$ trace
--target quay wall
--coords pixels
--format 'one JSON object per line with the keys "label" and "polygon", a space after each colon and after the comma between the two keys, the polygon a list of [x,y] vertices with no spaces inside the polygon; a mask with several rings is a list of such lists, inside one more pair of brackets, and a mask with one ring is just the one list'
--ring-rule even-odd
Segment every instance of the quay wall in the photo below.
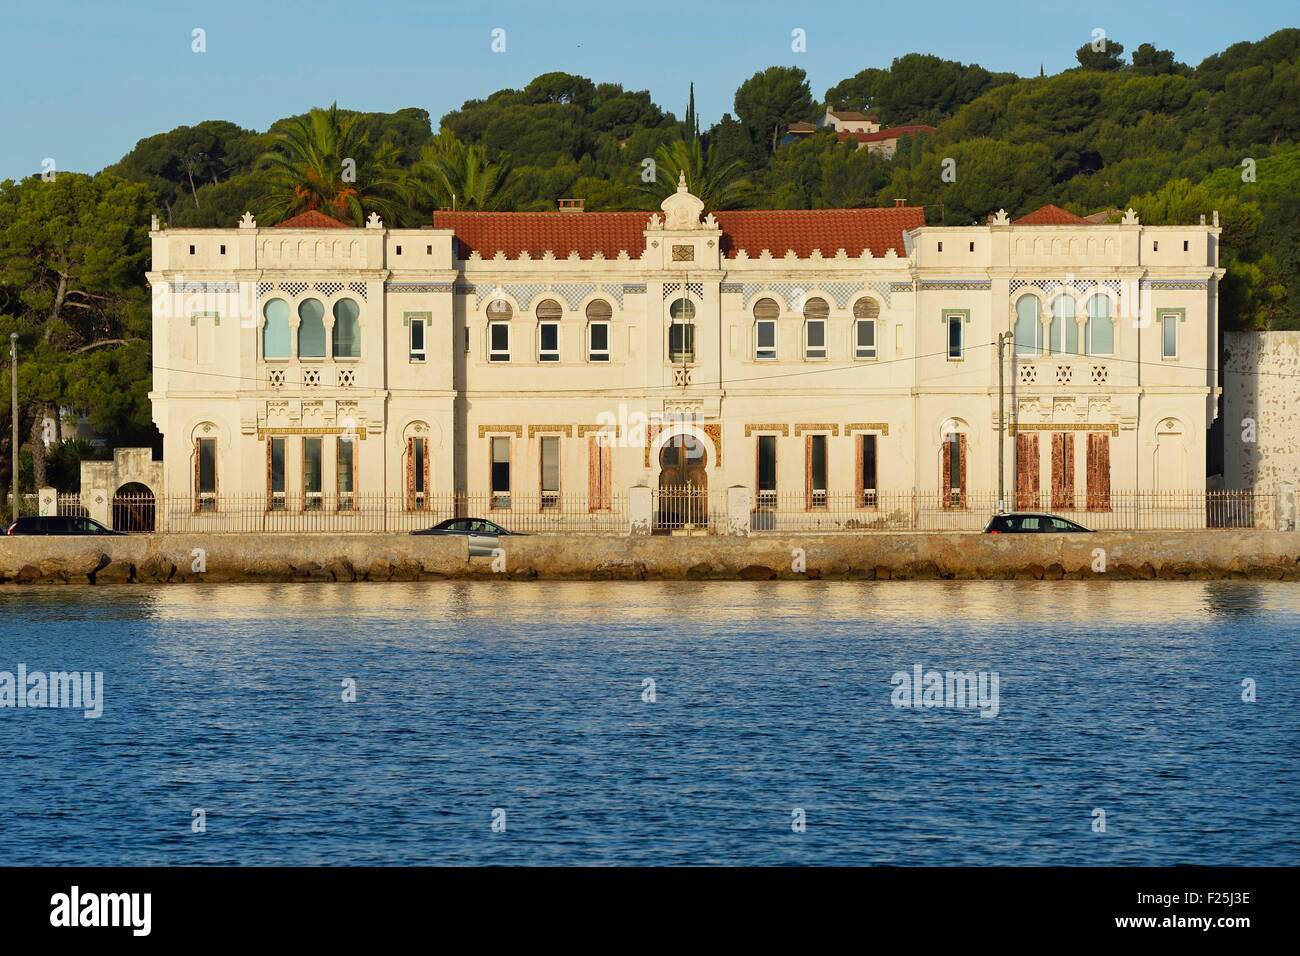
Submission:
{"label": "quay wall", "polygon": [[466,539],[392,534],[324,535],[208,534],[136,535],[112,538],[0,537],[0,585],[335,581],[405,581],[451,579],[573,580],[968,579],[1220,579],[1300,580],[1300,533],[1242,530],[1019,535],[956,533],[640,537],[540,535],[504,538],[498,557],[470,557]]}

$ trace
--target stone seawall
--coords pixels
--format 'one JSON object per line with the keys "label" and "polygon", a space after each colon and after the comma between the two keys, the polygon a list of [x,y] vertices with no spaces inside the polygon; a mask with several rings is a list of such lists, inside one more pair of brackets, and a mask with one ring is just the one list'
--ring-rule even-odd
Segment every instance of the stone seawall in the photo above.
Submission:
{"label": "stone seawall", "polygon": [[72,583],[93,584],[272,581],[405,581],[451,579],[645,580],[896,579],[1073,579],[1102,577],[1116,579],[1183,579],[1248,578],[1268,580],[1300,580],[1300,533],[1218,530],[1182,532],[1102,532],[1084,535],[989,535],[958,533],[720,537],[529,536],[504,539],[499,558],[470,557],[465,539],[397,535],[142,535],[116,538],[0,537],[0,584]]}

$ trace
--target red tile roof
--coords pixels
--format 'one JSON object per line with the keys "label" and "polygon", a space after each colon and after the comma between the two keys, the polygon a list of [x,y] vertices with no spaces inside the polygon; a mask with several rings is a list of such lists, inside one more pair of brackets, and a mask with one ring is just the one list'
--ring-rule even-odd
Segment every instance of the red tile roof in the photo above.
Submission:
{"label": "red tile roof", "polygon": [[903,135],[913,135],[917,133],[931,134],[937,132],[937,128],[923,124],[913,124],[884,129],[871,133],[844,131],[839,133],[838,137],[841,142],[851,139],[861,143],[884,141],[897,139]]}
{"label": "red tile roof", "polygon": [[1014,225],[1090,225],[1095,224],[1086,219],[1052,204],[1047,204],[1024,216],[1014,220]]}
{"label": "red tile roof", "polygon": [[725,258],[734,258],[738,249],[745,249],[751,258],[757,258],[765,248],[775,257],[780,258],[791,248],[801,258],[807,258],[816,248],[827,258],[833,257],[841,247],[851,256],[857,257],[868,248],[874,257],[884,256],[891,247],[900,256],[904,256],[903,232],[925,225],[923,206],[912,207],[806,210],[719,211],[714,213],[722,229],[721,247]]}
{"label": "red tile roof", "polygon": [[311,229],[334,228],[354,228],[348,224],[315,210],[307,210],[277,224],[275,228]]}
{"label": "red tile roof", "polygon": [[[498,251],[513,260],[524,251],[538,260],[549,250],[560,260],[576,250],[581,258],[590,259],[597,250],[610,260],[625,250],[631,259],[639,258],[645,246],[644,234],[651,212],[537,213],[438,211],[433,214],[433,228],[454,229],[458,243],[457,257],[464,260],[477,251],[482,259],[493,259]],[[900,256],[905,255],[903,232],[924,225],[924,207],[893,207],[885,208],[807,210],[719,211],[714,214],[722,230],[721,247],[725,258],[734,258],[741,248],[752,258],[758,258],[765,249],[778,259],[791,249],[803,259],[817,249],[829,259],[842,247],[848,255],[856,257],[869,248],[873,256],[884,256],[891,247]]]}
{"label": "red tile roof", "polygon": [[532,258],[540,259],[548,249],[559,259],[567,258],[575,249],[581,258],[590,259],[597,250],[608,259],[616,259],[620,251],[626,251],[631,258],[638,258],[645,246],[644,234],[651,212],[502,212],[438,211],[433,214],[433,228],[454,229],[459,246],[458,257],[465,261],[475,251],[484,259],[492,259],[499,250],[512,260],[525,250]]}

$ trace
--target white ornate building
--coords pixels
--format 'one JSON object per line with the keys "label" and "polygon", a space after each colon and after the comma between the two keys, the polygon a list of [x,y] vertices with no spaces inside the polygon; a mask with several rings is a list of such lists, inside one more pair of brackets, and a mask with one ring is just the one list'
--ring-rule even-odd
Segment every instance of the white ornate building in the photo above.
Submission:
{"label": "white ornate building", "polygon": [[709,212],[682,184],[657,213],[560,211],[549,213],[438,212],[430,229],[353,228],[314,212],[265,229],[248,217],[232,229],[154,229],[151,280],[154,290],[154,420],[165,437],[165,495],[191,500],[197,513],[221,513],[233,500],[264,499],[266,509],[348,511],[367,495],[388,495],[417,511],[450,494],[474,496],[503,515],[557,506],[599,513],[636,486],[746,487],[758,498],[816,510],[838,500],[868,516],[890,492],[916,492],[948,509],[986,510],[998,488],[999,332],[1016,333],[1016,369],[1007,349],[1005,479],[1021,504],[1074,512],[1107,509],[1112,490],[1204,489],[1206,434],[1216,402],[1218,224],[1149,227],[1130,214],[1121,224],[1097,225],[1050,206],[1013,223],[1004,215],[972,228],[926,226],[922,208]]}

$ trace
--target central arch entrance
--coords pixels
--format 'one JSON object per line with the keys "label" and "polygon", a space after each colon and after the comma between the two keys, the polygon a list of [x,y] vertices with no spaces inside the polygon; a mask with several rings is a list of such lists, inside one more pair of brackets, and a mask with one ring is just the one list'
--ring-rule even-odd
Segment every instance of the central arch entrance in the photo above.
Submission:
{"label": "central arch entrance", "polygon": [[708,527],[708,500],[707,451],[704,443],[691,434],[679,434],[670,437],[659,451],[660,467],[656,527],[662,531]]}
{"label": "central arch entrance", "polygon": [[112,498],[112,526],[114,530],[130,533],[154,533],[156,525],[156,500],[152,491],[142,483],[130,482],[120,487]]}

